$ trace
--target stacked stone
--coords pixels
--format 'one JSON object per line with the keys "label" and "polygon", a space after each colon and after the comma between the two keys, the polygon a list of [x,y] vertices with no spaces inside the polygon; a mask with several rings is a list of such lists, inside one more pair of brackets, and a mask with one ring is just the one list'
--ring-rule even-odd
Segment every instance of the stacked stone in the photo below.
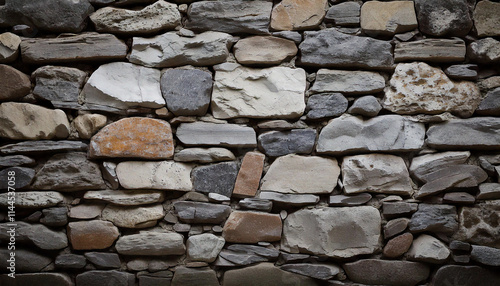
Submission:
{"label": "stacked stone", "polygon": [[[1,285],[123,286],[188,285],[499,285],[500,249],[500,73],[500,2],[459,0],[371,1],[282,0],[230,1],[76,0],[0,0],[0,199]],[[9,207],[9,177],[15,171],[16,249],[16,280],[8,278]]]}

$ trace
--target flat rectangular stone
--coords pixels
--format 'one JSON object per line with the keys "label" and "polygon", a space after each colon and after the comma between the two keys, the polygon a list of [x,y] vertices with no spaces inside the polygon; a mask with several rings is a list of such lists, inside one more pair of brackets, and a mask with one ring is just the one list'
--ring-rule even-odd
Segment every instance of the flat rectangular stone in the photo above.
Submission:
{"label": "flat rectangular stone", "polygon": [[426,39],[422,40],[409,42],[402,42],[396,43],[394,54],[395,60],[396,62],[417,60],[435,62],[451,62],[464,61],[466,52],[465,42],[460,39]]}
{"label": "flat rectangular stone", "polygon": [[256,243],[261,241],[265,241],[269,242],[278,241],[281,239],[282,227],[282,222],[280,216],[277,214],[271,214],[258,212],[242,211],[233,211],[225,223],[223,230],[223,236],[227,242],[242,243]]}
{"label": "flat rectangular stone", "polygon": [[351,95],[370,94],[383,91],[385,85],[385,81],[383,76],[376,72],[360,71],[331,70],[327,69],[320,69],[317,73],[316,79],[313,86],[310,90],[312,93],[333,92],[339,92],[345,95],[346,94]]}
{"label": "flat rectangular stone", "polygon": [[250,127],[233,124],[221,124],[201,122],[196,122],[194,123],[184,123],[179,126],[177,130],[176,135],[180,142],[188,146],[199,145],[225,146],[226,147],[256,147],[257,145],[256,132]]}
{"label": "flat rectangular stone", "polygon": [[20,153],[27,154],[33,154],[51,152],[57,152],[80,151],[87,151],[88,145],[81,141],[76,141],[62,140],[58,141],[44,140],[39,141],[26,141],[18,143],[6,145],[0,148],[0,153],[5,155],[10,154],[16,154]]}
{"label": "flat rectangular stone", "polygon": [[286,194],[274,192],[268,192],[264,191],[259,194],[259,198],[269,200],[275,203],[288,204],[286,205],[296,206],[311,205],[315,204],[319,202],[319,196],[314,195],[310,194]]}
{"label": "flat rectangular stone", "polygon": [[240,169],[238,173],[233,192],[233,196],[238,197],[254,197],[257,192],[262,174],[263,169],[264,165],[265,155],[257,152],[247,152],[244,157]]}

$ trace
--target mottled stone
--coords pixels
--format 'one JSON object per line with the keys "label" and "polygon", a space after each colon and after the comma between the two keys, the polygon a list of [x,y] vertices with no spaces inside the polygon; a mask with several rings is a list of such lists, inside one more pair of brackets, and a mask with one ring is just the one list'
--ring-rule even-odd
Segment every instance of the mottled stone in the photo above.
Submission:
{"label": "mottled stone", "polygon": [[473,245],[472,248],[471,255],[471,259],[485,265],[497,267],[500,266],[500,249],[495,248],[491,247],[477,245]]}
{"label": "mottled stone", "polygon": [[371,259],[366,259],[344,264],[344,269],[349,279],[354,282],[372,285],[408,286],[414,286],[424,281],[429,277],[430,271],[429,267],[423,263],[404,261],[391,261]]}
{"label": "mottled stone", "polygon": [[[363,254],[373,254],[379,247],[381,218],[377,209],[367,206],[362,206],[358,207],[338,208],[306,209],[302,209],[291,214],[284,220],[283,233],[283,238],[281,242],[281,249],[291,253],[307,253],[319,255],[323,255],[336,258],[348,258]],[[349,224],[349,232],[341,231]]]}
{"label": "mottled stone", "polygon": [[323,280],[328,280],[332,278],[340,272],[340,268],[337,266],[329,264],[313,264],[301,263],[299,264],[287,264],[279,268],[281,269],[290,272],[299,274],[313,278]]}
{"label": "mottled stone", "polygon": [[285,120],[265,120],[267,121],[262,121],[256,125],[260,129],[265,129],[284,130],[297,129],[301,129],[310,128],[307,124],[302,121],[289,122]]}
{"label": "mottled stone", "polygon": [[84,199],[89,200],[97,200],[117,205],[126,206],[145,205],[164,201],[164,192],[160,191],[140,191],[132,190],[134,191],[118,190],[103,190],[101,191],[89,191],[84,194]]}
{"label": "mottled stone", "polygon": [[196,286],[201,285],[212,286],[216,286],[220,285],[216,275],[216,272],[208,267],[196,269],[197,268],[189,268],[182,266],[176,268],[175,273],[172,280],[172,286]]}
{"label": "mottled stone", "polygon": [[325,22],[332,22],[340,26],[356,26],[360,24],[360,14],[361,4],[353,1],[349,1],[331,6],[328,10],[327,14],[325,16]]}
{"label": "mottled stone", "polygon": [[233,211],[224,225],[223,236],[227,242],[240,243],[256,243],[260,241],[265,241],[272,242],[281,240],[282,226],[280,215],[255,212]]}
{"label": "mottled stone", "polygon": [[476,6],[473,13],[474,25],[476,29],[477,33],[479,37],[492,36],[496,36],[500,35],[500,26],[499,22],[500,18],[499,14],[500,12],[500,3],[488,1],[480,1]]}
{"label": "mottled stone", "polygon": [[454,285],[473,286],[477,285],[492,286],[498,285],[500,282],[500,275],[497,273],[478,266],[468,266],[450,265],[446,265],[438,269],[432,280],[431,285],[435,286],[442,285]]}
{"label": "mottled stone", "polygon": [[424,0],[415,0],[415,7],[419,24],[419,30],[424,33],[433,36],[440,37],[451,36],[462,37],[467,35],[472,27],[472,19],[468,4],[472,2],[465,0],[442,0],[429,2]]}
{"label": "mottled stone", "polygon": [[231,151],[224,148],[219,148],[215,147],[213,148],[188,148],[181,150],[174,155],[174,160],[180,162],[189,162],[210,163],[222,161],[230,161],[235,160],[235,156]]}
{"label": "mottled stone", "polygon": [[[282,193],[317,194],[324,194],[331,193],[336,186],[340,171],[336,159],[325,158],[316,156],[307,157],[290,154],[276,159],[271,166],[265,175],[262,180],[261,190],[268,190]],[[323,175],[328,173],[328,176]]]}
{"label": "mottled stone", "polygon": [[104,284],[108,286],[135,286],[135,275],[131,273],[124,272],[115,270],[106,271],[102,270],[92,270],[76,275],[76,285],[83,286],[95,286]]}
{"label": "mottled stone", "polygon": [[18,36],[14,34],[9,32],[5,32],[5,33],[0,34],[0,63],[9,63],[14,61],[17,59],[19,52],[19,46],[21,42],[21,38]]}
{"label": "mottled stone", "polygon": [[394,54],[394,58],[396,62],[407,61],[417,61],[415,60],[433,62],[459,62],[465,60],[466,50],[465,41],[455,38],[457,39],[427,39],[409,42],[398,42],[395,47]]}
{"label": "mottled stone", "polygon": [[219,253],[222,249],[225,243],[224,238],[216,236],[212,234],[205,233],[198,235],[190,236],[188,239],[186,244],[187,248],[187,258],[191,261],[199,261],[211,263],[216,259]]}
{"label": "mottled stone", "polygon": [[422,181],[425,176],[438,170],[449,166],[454,165],[464,164],[471,155],[467,150],[462,152],[448,152],[429,154],[424,155],[413,158],[409,169],[412,176]]}
{"label": "mottled stone", "polygon": [[471,61],[476,63],[485,64],[497,63],[500,62],[500,46],[499,48],[500,41],[496,40],[493,38],[489,37],[472,42],[468,47],[467,54]]}
{"label": "mottled stone", "polygon": [[414,233],[426,231],[431,232],[453,234],[458,228],[457,214],[455,206],[447,205],[439,205],[423,204],[419,204],[418,211],[413,214],[410,221],[409,228],[412,233]]}
{"label": "mottled stone", "polygon": [[98,269],[117,269],[121,267],[121,263],[118,254],[114,253],[91,252],[87,252],[84,257]]}
{"label": "mottled stone", "polygon": [[84,268],[87,263],[86,257],[82,255],[70,254],[62,254],[57,256],[55,260],[55,264],[56,268],[71,269],[80,269]]}
{"label": "mottled stone", "polygon": [[[64,198],[63,195],[58,192],[46,192],[37,191],[33,192],[22,192],[16,193],[15,200],[15,206],[21,208],[42,208],[51,207],[56,205],[62,202]],[[8,195],[7,193],[2,193],[0,196],[0,206],[6,207],[9,206]]]}
{"label": "mottled stone", "polygon": [[157,205],[144,206],[140,206],[126,207],[110,205],[103,209],[102,214],[102,219],[110,221],[115,225],[119,227],[128,228],[143,228],[155,226],[157,222],[157,220],[162,219],[165,215],[163,208],[161,204],[155,204]]}
{"label": "mottled stone", "polygon": [[500,230],[498,226],[500,225],[500,217],[498,214],[500,210],[500,201],[496,200],[488,201],[476,204],[473,206],[465,206],[460,208],[458,216],[459,226],[458,231],[454,237],[457,240],[469,242],[475,244],[497,248],[500,248]]}
{"label": "mottled stone", "polygon": [[327,4],[327,0],[308,0],[304,1],[290,0],[285,0],[274,6],[272,11],[270,27],[274,30],[303,30],[316,28],[322,21],[326,13]]}
{"label": "mottled stone", "polygon": [[500,88],[496,88],[496,89],[491,90],[487,93],[485,98],[483,98],[479,106],[476,110],[476,113],[480,115],[494,116],[498,116],[500,113]]}
{"label": "mottled stone", "polygon": [[336,117],[342,115],[347,109],[348,105],[348,101],[342,94],[338,93],[321,93],[312,95],[308,99],[306,109],[307,114],[307,118],[312,119],[322,119],[328,117]]}
{"label": "mottled stone", "polygon": [[456,80],[468,80],[473,81],[477,80],[478,76],[478,66],[474,64],[457,64],[459,65],[454,65],[450,66],[444,70],[445,74],[450,78]]}
{"label": "mottled stone", "polygon": [[395,34],[410,31],[418,27],[418,24],[413,3],[406,1],[396,1],[384,2],[374,1],[365,3],[361,8],[360,20],[362,29],[367,35],[374,36],[392,36]]}
{"label": "mottled stone", "polygon": [[103,127],[107,124],[107,117],[103,115],[99,114],[83,114],[85,115],[80,115],[75,118],[72,122],[78,133],[78,136],[82,139],[89,139]]}
{"label": "mottled stone", "polygon": [[360,194],[348,196],[342,195],[333,195],[329,197],[329,205],[332,206],[353,206],[362,205],[366,203],[372,199],[372,196],[368,193],[362,193]]}
{"label": "mottled stone", "polygon": [[0,89],[3,91],[0,95],[0,101],[5,101],[16,100],[25,96],[29,94],[31,90],[31,83],[30,79],[27,75],[16,69],[10,66],[6,65],[0,64]]}
{"label": "mottled stone", "polygon": [[224,273],[223,286],[232,286],[271,285],[292,286],[296,285],[309,286],[319,285],[314,279],[301,275],[282,270],[270,263],[261,263],[259,264],[239,269],[229,270]]}
{"label": "mottled stone", "polygon": [[276,204],[284,204],[288,206],[296,206],[313,205],[319,202],[319,196],[307,194],[286,194],[274,192],[261,191],[258,198],[271,201]]}
{"label": "mottled stone", "polygon": [[236,197],[254,197],[258,190],[264,166],[265,155],[258,152],[249,152],[245,154],[243,159],[235,182],[233,191],[232,195]]}
{"label": "mottled stone", "polygon": [[26,141],[18,143],[5,145],[0,148],[0,153],[5,154],[16,154],[20,153],[25,154],[42,154],[63,152],[76,151],[87,151],[87,144],[83,142],[79,141],[74,141],[62,140],[56,141],[44,140],[39,141]]}
{"label": "mottled stone", "polygon": [[113,244],[120,234],[117,227],[114,226],[111,222],[96,220],[89,221],[84,221],[70,222],[68,225],[67,234],[72,246],[76,250],[83,250],[104,249],[109,247]]}
{"label": "mottled stone", "polygon": [[231,207],[226,205],[214,204],[199,202],[178,201],[174,203],[174,207],[179,218],[182,222],[191,223],[200,223],[219,224],[226,220],[231,212]]}
{"label": "mottled stone", "polygon": [[19,190],[28,187],[32,181],[35,176],[35,170],[30,168],[22,167],[13,167],[5,169],[0,171],[0,190]]}
{"label": "mottled stone", "polygon": [[259,146],[267,156],[276,157],[282,156],[293,153],[298,154],[308,154],[312,152],[316,138],[316,130],[312,129],[293,129],[289,131],[273,131],[261,134],[258,138]]}
{"label": "mottled stone", "polygon": [[229,147],[257,147],[257,141],[255,131],[250,127],[233,124],[223,124],[200,122],[196,122],[194,123],[182,123],[177,129],[176,136],[180,142],[188,146],[199,145],[211,145]]}
{"label": "mottled stone", "polygon": [[272,201],[256,198],[246,198],[244,199],[239,201],[238,205],[243,209],[254,210],[268,212],[270,212],[272,208]]}
{"label": "mottled stone", "polygon": [[408,250],[412,244],[413,240],[413,235],[409,233],[405,233],[401,235],[400,235],[389,240],[385,246],[383,250],[383,254],[385,257],[392,258],[396,258],[401,256],[408,251]]}
{"label": "mottled stone", "polygon": [[104,209],[105,205],[99,204],[100,205],[83,204],[79,204],[81,205],[74,206],[69,209],[69,211],[68,215],[70,218],[81,219],[93,219],[101,215],[102,210]]}
{"label": "mottled stone", "polygon": [[194,169],[192,173],[194,190],[203,193],[217,193],[231,198],[232,193],[238,173],[238,165],[234,162],[224,162],[211,165],[198,167]]}
{"label": "mottled stone", "polygon": [[185,246],[183,240],[183,236],[177,233],[149,232],[146,231],[136,234],[121,236],[118,240],[115,246],[118,253],[122,255],[142,255],[151,256],[174,255],[181,255],[185,253]]}
{"label": "mottled stone", "polygon": [[234,52],[236,60],[243,65],[261,65],[266,66],[279,64],[285,60],[290,58],[296,55],[298,50],[294,42],[290,40],[272,36],[254,36],[239,40],[234,46]]}
{"label": "mottled stone", "polygon": [[376,97],[370,95],[368,96],[364,96],[357,99],[354,102],[348,110],[348,113],[352,114],[365,116],[368,117],[373,117],[378,115],[378,114],[382,109],[382,107]]}
{"label": "mottled stone", "polygon": [[408,258],[411,260],[423,262],[427,263],[440,264],[444,263],[447,260],[451,253],[444,243],[437,239],[429,235],[423,234],[414,240],[412,246],[408,252]]}

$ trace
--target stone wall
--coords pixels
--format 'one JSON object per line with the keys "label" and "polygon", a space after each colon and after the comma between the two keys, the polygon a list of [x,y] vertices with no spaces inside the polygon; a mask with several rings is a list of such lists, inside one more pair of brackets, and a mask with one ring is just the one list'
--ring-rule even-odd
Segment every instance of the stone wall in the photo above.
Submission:
{"label": "stone wall", "polygon": [[[500,285],[500,22],[500,2],[467,0],[363,1],[321,0],[243,1],[201,1],[179,0],[175,3],[150,0],[0,0],[0,206],[0,285],[98,286],[283,285]],[[15,279],[8,277],[11,272],[10,253],[15,253]]]}

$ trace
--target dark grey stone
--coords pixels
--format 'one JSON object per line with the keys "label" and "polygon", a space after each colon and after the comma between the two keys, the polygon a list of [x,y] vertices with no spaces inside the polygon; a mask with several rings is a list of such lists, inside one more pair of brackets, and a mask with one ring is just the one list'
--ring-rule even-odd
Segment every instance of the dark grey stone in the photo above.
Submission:
{"label": "dark grey stone", "polygon": [[418,210],[418,204],[416,203],[398,202],[383,202],[382,206],[383,210],[382,214],[383,212],[384,217],[388,217],[389,218],[401,216],[406,216],[410,215],[414,213]]}
{"label": "dark grey stone", "polygon": [[302,262],[310,257],[310,255],[306,254],[293,254],[284,252],[280,252],[279,261],[279,263],[283,264],[287,263]]}
{"label": "dark grey stone", "polygon": [[206,193],[215,193],[223,195],[230,198],[231,196],[239,169],[237,163],[233,162],[224,162],[195,168],[192,173],[194,189],[199,192]]}
{"label": "dark grey stone", "polygon": [[85,267],[87,261],[85,257],[83,255],[69,254],[62,254],[57,256],[55,260],[55,264],[56,268],[71,269],[81,269]]}
{"label": "dark grey stone", "polygon": [[449,190],[460,187],[474,187],[478,185],[478,182],[474,178],[474,177],[467,173],[458,173],[456,174],[448,174],[442,177],[439,177],[424,184],[417,192],[414,197],[418,199],[428,196],[435,195],[443,192]]}
{"label": "dark grey stone", "polygon": [[50,152],[55,152],[82,151],[86,151],[88,148],[88,144],[80,141],[76,141],[62,140],[58,141],[44,140],[38,141],[26,141],[18,143],[5,145],[0,148],[0,153],[5,155],[10,154],[16,154],[20,153],[27,154],[44,154]]}
{"label": "dark grey stone", "polygon": [[293,153],[298,154],[310,154],[313,150],[316,138],[316,130],[312,129],[294,129],[289,131],[273,131],[264,133],[258,136],[258,145],[265,154],[271,157],[278,157]]}
{"label": "dark grey stone", "polygon": [[348,195],[350,196],[342,195],[334,195],[330,196],[329,201],[329,205],[332,206],[353,206],[362,205],[366,203],[371,200],[372,196],[368,193],[360,193],[362,194]]}
{"label": "dark grey stone", "polygon": [[301,44],[300,43],[302,40],[302,36],[299,32],[293,31],[281,31],[277,32],[273,32],[272,35],[274,36],[283,38],[288,39],[293,41],[297,44]]}
{"label": "dark grey stone", "polygon": [[480,115],[495,116],[500,116],[500,87],[489,91],[486,96],[481,102],[479,106],[476,110],[476,113]]}
{"label": "dark grey stone", "polygon": [[204,223],[217,224],[221,223],[225,221],[229,215],[231,211],[231,207],[226,205],[197,202],[180,201],[174,203],[174,207],[180,220],[187,223]]}
{"label": "dark grey stone", "polygon": [[406,261],[394,261],[371,259],[365,259],[350,263],[346,263],[343,267],[349,279],[354,282],[372,285],[401,286],[414,286],[426,280],[430,274],[430,270],[428,266],[422,263]]}
{"label": "dark grey stone", "polygon": [[[0,189],[7,190],[9,186],[16,190],[25,188],[29,186],[33,180],[35,176],[35,170],[30,168],[22,167],[12,167],[0,171]],[[11,173],[14,172],[14,175]]]}
{"label": "dark grey stone", "polygon": [[233,244],[227,247],[228,250],[240,253],[253,254],[264,257],[270,260],[276,260],[280,254],[279,250],[272,248],[268,248],[259,246],[242,244]]}
{"label": "dark grey stone", "polygon": [[369,117],[373,117],[378,115],[378,114],[382,109],[382,107],[376,97],[372,96],[364,96],[355,100],[353,104],[347,111],[351,114],[355,114]]}
{"label": "dark grey stone", "polygon": [[[58,273],[34,273],[22,274],[16,273],[15,280],[5,274],[0,276],[0,285],[5,286],[36,285],[37,286],[75,286],[68,274]],[[95,284],[96,286],[99,284]]]}
{"label": "dark grey stone", "polygon": [[138,278],[139,282],[139,286],[170,286],[172,278],[168,277],[159,277],[147,275],[139,275]]}
{"label": "dark grey stone", "polygon": [[484,286],[495,286],[500,285],[500,275],[494,272],[483,268],[478,266],[465,266],[451,265],[447,265],[438,269],[431,282],[431,286],[451,285],[470,286],[475,286],[479,285]]}
{"label": "dark grey stone", "polygon": [[392,67],[394,63],[393,57],[391,52],[392,48],[390,42],[378,40],[367,37],[354,36],[341,33],[334,28],[317,31],[310,31],[304,32],[305,38],[299,47],[301,54],[300,64],[307,66],[322,67],[340,67],[382,69],[388,69]]}
{"label": "dark grey stone", "polygon": [[10,259],[10,253],[13,252],[15,253],[15,268],[16,272],[40,272],[50,264],[52,263],[52,259],[48,257],[29,250],[16,247],[15,251],[9,250],[6,245],[0,249],[0,265],[2,272],[10,266],[10,262],[6,260]]}
{"label": "dark grey stone", "polygon": [[68,211],[66,207],[56,207],[54,208],[50,208],[42,210],[43,216],[45,216],[41,218],[40,222],[48,226],[56,227],[59,226],[63,226],[67,224],[68,220]]}
{"label": "dark grey stone", "polygon": [[38,172],[32,187],[33,189],[48,190],[57,190],[65,192],[88,190],[103,189],[107,187],[104,182],[98,165],[95,163],[88,160],[86,154],[81,152],[75,152],[71,153],[63,153],[52,156]]}
{"label": "dark grey stone", "polygon": [[358,2],[350,1],[331,6],[327,12],[325,18],[325,22],[331,22],[337,25],[342,26],[359,26],[360,22],[360,14],[361,4]]}
{"label": "dark grey stone", "polygon": [[461,251],[468,252],[471,250],[471,246],[469,243],[456,240],[455,240],[451,242],[449,246],[450,250],[455,251]]}
{"label": "dark grey stone", "polygon": [[447,36],[450,37],[462,37],[468,34],[473,25],[471,14],[466,0],[439,0],[433,1],[419,0],[415,0],[415,7],[420,31],[426,34],[439,37]]}
{"label": "dark grey stone", "polygon": [[91,252],[90,252],[86,252],[88,253],[85,253],[85,257],[98,269],[116,269],[121,267],[121,262],[118,254],[114,253]]}
{"label": "dark grey stone", "polygon": [[176,268],[172,281],[171,286],[198,286],[202,285],[207,286],[219,286],[219,282],[216,276],[215,271],[207,267],[203,268],[189,268],[180,266]]}
{"label": "dark grey stone", "polygon": [[[41,224],[31,224],[24,222],[16,222],[16,242],[29,244],[34,245],[40,249],[49,250],[59,250],[68,247],[68,239],[65,232],[61,231],[55,231]],[[6,223],[2,223],[0,226],[0,242],[8,242],[10,237],[8,231],[11,227]]]}
{"label": "dark grey stone", "polygon": [[348,101],[342,94],[338,93],[322,93],[320,94],[315,94],[309,97],[306,108],[307,118],[312,119],[321,119],[329,117],[336,117],[342,115],[347,109],[348,105]]}
{"label": "dark grey stone", "polygon": [[25,165],[30,166],[34,165],[36,163],[35,160],[29,157],[22,155],[10,155],[12,156],[8,156],[0,157],[0,168],[9,167],[14,167],[21,166]]}
{"label": "dark grey stone", "polygon": [[499,165],[500,163],[500,154],[496,154],[498,155],[487,155],[479,156],[479,163],[482,168],[491,175],[494,175],[495,173],[495,165]]}
{"label": "dark grey stone", "polygon": [[334,265],[322,264],[315,264],[302,263],[298,264],[290,264],[279,267],[283,270],[311,277],[317,279],[324,280],[328,280],[332,278],[340,272],[340,268]]}
{"label": "dark grey stone", "polygon": [[76,276],[76,285],[79,286],[135,286],[135,275],[130,273],[113,270],[110,271],[96,270],[85,272]]}
{"label": "dark grey stone", "polygon": [[500,249],[495,248],[491,247],[475,245],[472,245],[471,258],[473,260],[485,265],[497,267],[500,266]]}
{"label": "dark grey stone", "polygon": [[255,198],[246,198],[244,199],[239,201],[239,206],[244,209],[253,210],[263,211],[266,212],[270,212],[273,206],[272,201],[268,200],[261,199]]}
{"label": "dark grey stone", "polygon": [[168,109],[170,111],[177,116],[202,116],[206,114],[210,103],[212,87],[212,77],[211,73],[194,69],[171,69],[162,74],[161,81],[161,89],[163,97],[165,98]]}
{"label": "dark grey stone", "polygon": [[247,34],[269,34],[268,26],[269,26],[272,7],[272,2],[266,1],[203,1],[190,4],[188,12],[188,20],[186,23],[186,28],[195,31],[216,31],[234,34],[238,34],[242,33]]}
{"label": "dark grey stone", "polygon": [[474,204],[475,202],[475,197],[472,195],[468,193],[464,192],[453,192],[449,193],[446,193],[443,197],[443,201],[444,203],[455,204]]}
{"label": "dark grey stone", "polygon": [[258,198],[269,200],[276,204],[283,204],[296,207],[298,206],[313,205],[319,202],[320,197],[315,195],[309,194],[286,194],[282,193],[265,191],[261,191]]}
{"label": "dark grey stone", "polygon": [[417,212],[412,215],[411,220],[409,226],[409,230],[413,233],[423,232],[425,231],[439,233],[444,233],[451,234],[455,232],[458,228],[457,214],[455,206],[447,205],[442,205],[420,204]]}
{"label": "dark grey stone", "polygon": [[223,250],[219,253],[219,257],[220,257],[229,262],[233,264],[238,266],[242,266],[249,265],[261,262],[265,262],[269,260],[268,259],[264,257],[255,254],[249,253],[239,252],[228,250]]}
{"label": "dark grey stone", "polygon": [[473,64],[460,64],[458,65],[454,65],[450,66],[444,70],[445,73],[449,78],[457,80],[466,80],[475,81],[478,77],[478,71],[477,73],[478,68],[477,65]]}

